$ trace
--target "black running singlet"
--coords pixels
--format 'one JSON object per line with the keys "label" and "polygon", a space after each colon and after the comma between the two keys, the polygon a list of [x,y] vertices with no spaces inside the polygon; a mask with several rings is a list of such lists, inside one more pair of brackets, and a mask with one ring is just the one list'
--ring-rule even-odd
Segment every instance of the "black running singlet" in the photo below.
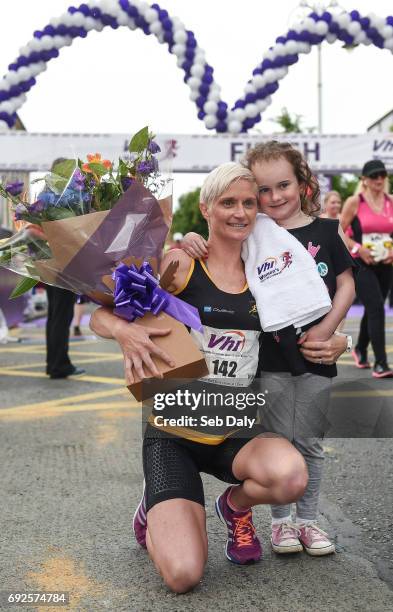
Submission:
{"label": "black running singlet", "polygon": [[198,309],[203,327],[203,334],[191,330],[191,335],[204,355],[209,368],[209,373],[203,380],[214,384],[247,387],[255,377],[258,363],[259,337],[261,329],[255,301],[247,285],[239,294],[228,293],[218,288],[213,281],[205,264],[199,260],[193,260],[184,286],[176,292],[177,296]]}

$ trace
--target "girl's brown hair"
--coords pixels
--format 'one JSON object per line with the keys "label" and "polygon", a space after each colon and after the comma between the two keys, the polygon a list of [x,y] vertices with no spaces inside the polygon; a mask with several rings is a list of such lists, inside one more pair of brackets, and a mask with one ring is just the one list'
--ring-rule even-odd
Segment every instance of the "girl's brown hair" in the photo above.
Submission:
{"label": "girl's brown hair", "polygon": [[261,143],[248,150],[244,162],[247,167],[251,170],[254,165],[258,162],[276,160],[280,158],[286,159],[292,166],[296,177],[301,189],[301,208],[303,212],[309,215],[316,215],[320,210],[320,191],[318,182],[301,153],[288,142],[281,142],[272,140],[265,143]]}

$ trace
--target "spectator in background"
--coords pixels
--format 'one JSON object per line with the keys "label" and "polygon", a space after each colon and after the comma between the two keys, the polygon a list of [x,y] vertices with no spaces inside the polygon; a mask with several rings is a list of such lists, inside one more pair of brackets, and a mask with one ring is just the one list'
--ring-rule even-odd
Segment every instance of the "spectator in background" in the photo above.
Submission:
{"label": "spectator in background", "polygon": [[372,376],[376,378],[393,377],[393,371],[388,364],[386,350],[384,303],[392,283],[393,248],[391,238],[393,231],[393,196],[387,193],[388,187],[387,169],[381,160],[374,159],[365,163],[362,172],[360,191],[346,200],[341,217],[341,224],[344,231],[352,227],[352,235],[346,239],[352,255],[359,264],[355,277],[357,295],[366,309],[361,321],[357,344],[352,353],[357,368],[366,369],[371,367],[367,352],[370,341],[374,352],[375,360]]}
{"label": "spectator in background", "polygon": [[[72,364],[68,354],[70,326],[74,315],[74,305],[76,296],[73,292],[57,287],[46,285],[48,301],[48,312],[46,326],[46,372],[51,379],[61,379],[73,375],[80,375],[85,373],[85,370],[77,367]],[[54,161],[52,165],[51,171],[53,171],[54,166],[66,159],[60,158]]]}
{"label": "spectator in background", "polygon": [[340,194],[336,191],[333,190],[326,193],[324,200],[323,213],[319,216],[323,218],[335,219],[340,220],[340,215],[342,204],[342,200]]}

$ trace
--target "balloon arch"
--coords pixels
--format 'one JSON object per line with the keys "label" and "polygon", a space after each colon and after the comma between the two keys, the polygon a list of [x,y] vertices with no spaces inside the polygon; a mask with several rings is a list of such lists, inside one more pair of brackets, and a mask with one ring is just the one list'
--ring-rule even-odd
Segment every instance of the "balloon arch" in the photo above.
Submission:
{"label": "balloon arch", "polygon": [[197,107],[198,118],[204,122],[206,128],[221,133],[239,134],[247,132],[261,120],[261,114],[271,103],[271,97],[279,87],[279,81],[285,77],[290,66],[299,60],[299,55],[310,53],[312,46],[325,41],[333,44],[337,39],[348,45],[372,45],[393,52],[393,15],[383,18],[373,14],[363,16],[357,11],[333,13],[327,11],[319,13],[313,12],[292,26],[286,34],[277,38],[275,44],[266,51],[245,87],[243,96],[236,101],[231,109],[221,98],[220,88],[213,78],[214,69],[206,61],[204,51],[199,47],[193,32],[186,29],[180,19],[171,16],[157,4],[150,5],[139,0],[92,0],[77,7],[71,6],[62,16],[53,18],[42,30],[35,31],[32,39],[20,50],[20,54],[14,62],[9,65],[7,73],[0,82],[0,129],[12,128],[16,120],[16,113],[26,101],[26,94],[36,83],[36,77],[45,70],[48,62],[57,57],[62,47],[71,45],[75,38],[85,38],[91,30],[101,31],[106,27],[127,27],[132,30],[140,29],[147,35],[154,35],[159,43],[168,45],[168,51],[177,57],[177,65],[184,71],[184,80],[191,90],[190,97]]}

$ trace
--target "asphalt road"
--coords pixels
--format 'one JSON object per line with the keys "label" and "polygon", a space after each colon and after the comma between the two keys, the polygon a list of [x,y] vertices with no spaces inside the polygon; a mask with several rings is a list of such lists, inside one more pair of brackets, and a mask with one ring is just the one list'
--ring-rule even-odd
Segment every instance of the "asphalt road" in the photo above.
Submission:
{"label": "asphalt road", "polygon": [[[87,376],[52,382],[43,374],[44,352],[42,329],[30,328],[21,333],[30,340],[0,347],[0,470],[1,474],[0,533],[0,591],[36,592],[41,591],[66,591],[70,593],[70,605],[60,609],[84,611],[215,610],[267,610],[271,612],[321,611],[338,612],[393,610],[393,474],[393,440],[387,436],[393,436],[390,415],[393,411],[393,380],[374,381],[369,373],[356,370],[347,356],[343,358],[331,408],[331,431],[336,437],[325,439],[326,465],[321,504],[321,525],[335,538],[338,554],[324,558],[312,558],[303,553],[290,557],[280,557],[271,552],[269,545],[269,512],[265,507],[255,510],[255,523],[264,542],[264,557],[261,563],[248,567],[234,566],[225,559],[223,548],[226,533],[214,513],[214,499],[223,486],[211,477],[205,477],[209,542],[209,561],[203,581],[193,593],[176,597],[163,586],[145,552],[136,545],[131,532],[132,515],[141,491],[142,475],[140,456],[141,438],[140,410],[123,385],[121,359],[114,343],[88,338],[71,342],[71,352],[74,363],[86,368]],[[356,427],[358,440],[345,437]],[[2,604],[0,610],[15,610],[16,606]],[[347,327],[356,328],[357,322],[351,319]],[[50,611],[51,607],[23,609]],[[389,328],[389,345],[393,339]]]}

